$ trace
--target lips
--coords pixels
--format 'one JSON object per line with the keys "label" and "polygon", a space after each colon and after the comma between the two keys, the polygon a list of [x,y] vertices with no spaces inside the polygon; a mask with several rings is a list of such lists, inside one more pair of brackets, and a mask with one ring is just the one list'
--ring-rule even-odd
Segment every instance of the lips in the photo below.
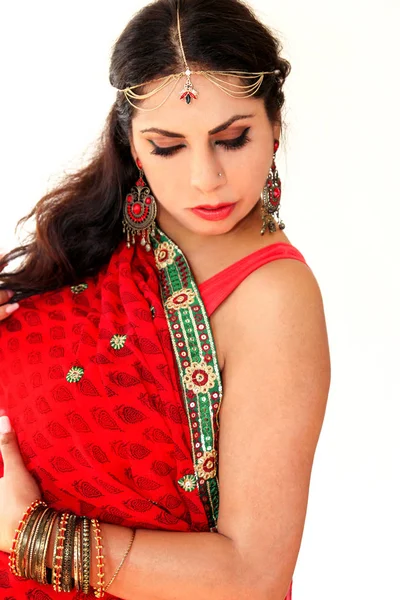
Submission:
{"label": "lips", "polygon": [[215,210],[229,206],[230,206],[234,203],[220,203],[222,204],[214,205],[200,205],[193,208],[197,209],[200,209]]}
{"label": "lips", "polygon": [[217,221],[222,220],[228,217],[233,211],[235,207],[235,203],[222,203],[218,205],[204,205],[196,207],[191,209],[193,213],[202,218],[209,221]]}

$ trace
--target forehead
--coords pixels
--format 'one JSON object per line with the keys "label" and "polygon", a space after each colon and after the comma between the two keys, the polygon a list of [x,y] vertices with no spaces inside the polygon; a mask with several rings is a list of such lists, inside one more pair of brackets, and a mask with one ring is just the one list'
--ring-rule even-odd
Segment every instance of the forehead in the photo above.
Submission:
{"label": "forehead", "polygon": [[[186,134],[208,131],[226,121],[236,114],[254,114],[256,118],[265,115],[263,98],[243,98],[231,97],[201,74],[192,74],[191,79],[194,88],[198,94],[197,98],[192,100],[190,104],[186,103],[184,99],[179,99],[186,80],[184,76],[177,81],[172,81],[163,89],[141,103],[141,108],[155,110],[137,110],[132,122],[133,130],[136,133],[145,128],[156,127]],[[218,76],[225,82],[229,81],[236,85],[241,84],[240,79],[224,76]],[[160,82],[149,84],[142,93],[147,93],[156,89]],[[156,107],[165,100],[164,104],[156,109]]]}

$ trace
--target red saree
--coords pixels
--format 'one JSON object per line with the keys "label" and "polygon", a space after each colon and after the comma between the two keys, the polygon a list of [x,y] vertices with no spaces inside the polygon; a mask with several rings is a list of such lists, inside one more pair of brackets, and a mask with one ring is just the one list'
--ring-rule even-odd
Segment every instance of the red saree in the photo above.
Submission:
{"label": "red saree", "polygon": [[[16,431],[25,464],[40,485],[45,500],[54,508],[129,527],[176,531],[217,531],[218,505],[217,457],[218,445],[218,413],[222,392],[211,331],[204,308],[184,258],[166,237],[158,238],[155,258],[138,244],[130,251],[122,241],[108,264],[95,276],[78,285],[30,297],[20,302],[20,309],[0,325],[0,406],[9,416]],[[60,596],[51,587],[12,577],[8,567],[8,555],[0,552],[0,599],[23,599],[46,600]],[[84,598],[79,593],[71,592],[64,598]]]}

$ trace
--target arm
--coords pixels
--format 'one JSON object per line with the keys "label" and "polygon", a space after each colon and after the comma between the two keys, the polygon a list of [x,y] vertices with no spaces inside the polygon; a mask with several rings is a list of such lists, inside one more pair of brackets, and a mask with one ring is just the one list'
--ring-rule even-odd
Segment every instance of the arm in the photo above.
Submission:
{"label": "arm", "polygon": [[[283,600],[293,573],[303,532],[312,462],[323,420],[330,379],[329,355],[322,303],[318,287],[308,267],[296,261],[286,260],[266,265],[247,278],[228,300],[226,334],[222,334],[225,358],[225,393],[220,414],[219,480],[220,494],[219,533],[187,533],[138,530],[133,546],[119,575],[109,590],[114,596],[129,600],[180,600],[189,597],[194,600],[242,600]],[[107,582],[116,568],[129,543],[130,531],[119,526],[102,524]]]}
{"label": "arm", "polygon": [[[179,600],[183,599],[208,600],[283,600],[291,580],[298,554],[304,525],[312,463],[324,416],[330,380],[330,363],[323,307],[319,289],[310,269],[297,261],[285,260],[269,264],[255,272],[232,295],[223,317],[227,327],[221,338],[225,357],[224,378],[225,393],[220,413],[219,477],[220,493],[219,533],[176,533],[146,530],[138,530],[132,549],[120,573],[108,591],[123,599]],[[106,582],[111,577],[129,543],[130,531],[114,525],[102,525],[105,540]]]}

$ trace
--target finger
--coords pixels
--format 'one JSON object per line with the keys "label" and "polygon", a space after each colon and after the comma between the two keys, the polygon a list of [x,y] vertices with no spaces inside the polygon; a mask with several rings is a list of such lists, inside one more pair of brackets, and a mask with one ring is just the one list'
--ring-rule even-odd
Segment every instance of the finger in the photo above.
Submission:
{"label": "finger", "polygon": [[20,451],[16,435],[7,416],[4,415],[0,417],[0,448],[4,465],[4,470],[5,474],[10,473],[25,467]]}
{"label": "finger", "polygon": [[3,319],[4,321],[7,318],[19,308],[19,304],[17,303],[11,303],[13,304],[8,304],[1,306],[0,307],[0,323]]}
{"label": "finger", "polygon": [[13,292],[9,290],[0,290],[0,304],[4,304],[8,302],[10,298],[14,295],[14,292]]}

